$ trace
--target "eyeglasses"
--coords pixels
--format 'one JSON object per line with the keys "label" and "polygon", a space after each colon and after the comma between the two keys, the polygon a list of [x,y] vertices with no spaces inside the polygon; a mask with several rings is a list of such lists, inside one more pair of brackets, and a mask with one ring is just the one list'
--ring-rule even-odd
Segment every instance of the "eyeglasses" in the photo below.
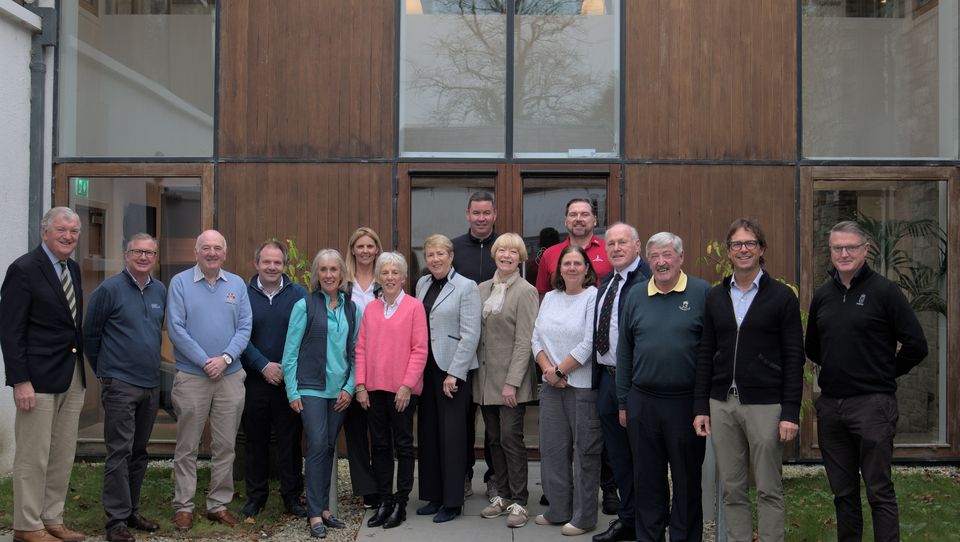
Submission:
{"label": "eyeglasses", "polygon": [[840,255],[845,251],[849,254],[854,254],[860,251],[860,250],[868,243],[864,242],[859,244],[853,245],[834,245],[830,246],[830,250],[835,254]]}
{"label": "eyeglasses", "polygon": [[151,258],[155,257],[159,253],[154,250],[135,249],[131,249],[126,252],[137,257],[140,257],[145,255]]}
{"label": "eyeglasses", "polygon": [[736,250],[740,250],[744,247],[750,250],[754,250],[759,246],[759,242],[756,240],[749,240],[745,241],[728,241],[726,244],[729,249]]}

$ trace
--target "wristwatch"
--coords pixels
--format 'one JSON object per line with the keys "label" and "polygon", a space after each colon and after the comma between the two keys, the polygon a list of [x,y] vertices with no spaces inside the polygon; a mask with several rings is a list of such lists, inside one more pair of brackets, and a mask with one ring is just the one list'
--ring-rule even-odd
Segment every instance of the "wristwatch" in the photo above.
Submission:
{"label": "wristwatch", "polygon": [[565,373],[558,367],[557,367],[555,371],[555,375],[559,378],[561,379],[565,379],[566,377]]}
{"label": "wristwatch", "polygon": [[223,357],[226,364],[228,367],[234,361],[233,357],[229,354],[227,353],[223,353],[222,356]]}

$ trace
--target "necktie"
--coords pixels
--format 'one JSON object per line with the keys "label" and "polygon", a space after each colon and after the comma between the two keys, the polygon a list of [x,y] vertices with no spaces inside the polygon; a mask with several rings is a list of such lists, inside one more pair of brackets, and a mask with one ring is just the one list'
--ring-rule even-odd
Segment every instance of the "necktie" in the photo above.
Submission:
{"label": "necktie", "polygon": [[613,304],[618,292],[619,281],[623,278],[619,273],[615,273],[607,290],[602,302],[597,329],[597,340],[596,349],[598,354],[603,355],[610,351],[610,342],[609,335]]}
{"label": "necktie", "polygon": [[77,320],[77,304],[74,290],[68,269],[66,260],[59,261],[61,266],[60,281],[63,289],[73,318],[76,323]]}

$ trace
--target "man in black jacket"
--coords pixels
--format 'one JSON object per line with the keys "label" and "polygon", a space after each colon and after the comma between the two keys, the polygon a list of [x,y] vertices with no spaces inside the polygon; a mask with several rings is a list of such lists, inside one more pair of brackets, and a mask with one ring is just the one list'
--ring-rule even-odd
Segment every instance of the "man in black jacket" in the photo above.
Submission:
{"label": "man in black jacket", "polygon": [[757,491],[759,537],[763,542],[784,541],[784,506],[782,482],[782,444],[795,438],[799,429],[799,415],[802,392],[803,338],[798,298],[789,287],[770,277],[763,267],[766,242],[760,225],[751,219],[742,218],[733,222],[726,237],[727,255],[733,267],[733,275],[722,280],[708,294],[697,365],[694,429],[699,436],[711,435],[722,487],[727,539],[732,542],[752,542],[753,531],[748,472],[754,472]]}
{"label": "man in black jacket", "polygon": [[819,383],[822,393],[815,403],[818,419],[818,439],[829,483],[834,494],[839,541],[861,540],[863,530],[860,495],[860,478],[862,474],[872,514],[875,541],[899,541],[898,507],[891,475],[891,465],[898,413],[896,378],[907,373],[928,355],[928,347],[921,325],[898,285],[871,270],[865,262],[870,240],[857,222],[845,221],[837,224],[830,230],[829,245],[833,267],[829,278],[815,291],[810,307],[806,343],[808,357],[820,366]]}

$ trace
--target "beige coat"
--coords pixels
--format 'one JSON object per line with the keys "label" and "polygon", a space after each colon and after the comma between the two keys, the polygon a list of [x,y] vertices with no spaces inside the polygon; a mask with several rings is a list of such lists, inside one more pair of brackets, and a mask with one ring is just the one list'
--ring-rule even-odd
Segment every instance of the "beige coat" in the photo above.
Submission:
{"label": "beige coat", "polygon": [[[536,288],[520,277],[507,289],[501,311],[482,320],[480,340],[478,350],[479,368],[473,382],[473,402],[483,405],[503,405],[503,384],[508,383],[517,387],[516,395],[518,404],[536,399],[535,370],[531,355],[531,338],[538,311],[539,299]],[[492,293],[493,279],[480,283],[481,308]]]}

